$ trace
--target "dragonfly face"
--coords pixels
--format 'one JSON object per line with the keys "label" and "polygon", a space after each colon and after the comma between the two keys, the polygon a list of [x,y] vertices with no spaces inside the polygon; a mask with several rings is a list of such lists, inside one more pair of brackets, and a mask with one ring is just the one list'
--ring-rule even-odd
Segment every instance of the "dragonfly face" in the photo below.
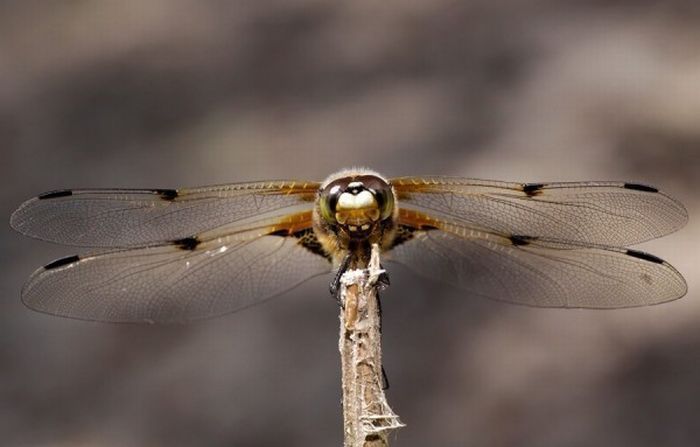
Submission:
{"label": "dragonfly face", "polygon": [[91,189],[51,191],[25,202],[11,217],[11,227],[29,236],[58,243],[91,248],[96,251],[55,260],[34,272],[22,290],[22,301],[30,308],[52,314],[82,319],[118,322],[166,322],[199,319],[232,312],[284,292],[308,278],[332,271],[349,255],[352,268],[363,268],[370,244],[378,243],[385,262],[403,264],[418,274],[464,289],[466,296],[477,295],[518,304],[547,307],[617,308],[656,304],[680,298],[688,289],[682,276],[665,260],[627,247],[668,234],[684,226],[688,215],[682,204],[651,186],[621,182],[515,183],[450,177],[406,177],[387,179],[369,170],[351,170],[334,174],[325,181],[268,181],[182,189]]}
{"label": "dragonfly face", "polygon": [[314,232],[324,249],[336,262],[351,253],[357,259],[364,259],[369,253],[369,247],[374,243],[389,247],[395,236],[397,209],[395,205],[394,193],[390,184],[377,174],[363,171],[357,172],[341,172],[330,177],[321,185],[314,213]]}

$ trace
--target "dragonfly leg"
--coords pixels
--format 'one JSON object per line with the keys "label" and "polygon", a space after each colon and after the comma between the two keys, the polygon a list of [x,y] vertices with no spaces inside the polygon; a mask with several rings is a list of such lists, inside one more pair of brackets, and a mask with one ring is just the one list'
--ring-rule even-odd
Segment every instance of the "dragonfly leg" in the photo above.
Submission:
{"label": "dragonfly leg", "polygon": [[379,275],[378,280],[378,284],[380,288],[382,290],[390,286],[390,279],[388,274],[384,268],[380,263],[380,268],[384,271]]}
{"label": "dragonfly leg", "polygon": [[343,304],[340,298],[340,283],[342,275],[346,272],[350,264],[351,260],[351,255],[347,254],[343,259],[333,279],[330,284],[329,289],[330,293],[335,299],[338,303],[341,308],[343,308]]}
{"label": "dragonfly leg", "polygon": [[[390,284],[390,280],[386,270],[379,275],[378,280],[378,288],[382,290],[386,289]],[[380,335],[382,331],[383,319],[383,314],[380,294],[378,289],[377,294],[377,304],[379,320],[379,329]],[[385,368],[382,364],[381,372],[382,372],[382,390],[388,390],[390,386],[388,376],[386,372]],[[380,263],[380,267],[383,271],[385,269]]]}
{"label": "dragonfly leg", "polygon": [[[377,293],[377,303],[379,319],[379,328],[380,334],[382,329],[383,315],[381,301],[381,297],[379,291],[384,290],[390,285],[389,277],[386,270],[379,275],[377,284],[378,288]],[[380,263],[380,269],[384,270],[383,265],[382,267]]]}
{"label": "dragonfly leg", "polygon": [[382,388],[383,390],[387,390],[391,387],[390,386],[387,373],[386,372],[385,368],[382,364],[381,373],[382,371]]}

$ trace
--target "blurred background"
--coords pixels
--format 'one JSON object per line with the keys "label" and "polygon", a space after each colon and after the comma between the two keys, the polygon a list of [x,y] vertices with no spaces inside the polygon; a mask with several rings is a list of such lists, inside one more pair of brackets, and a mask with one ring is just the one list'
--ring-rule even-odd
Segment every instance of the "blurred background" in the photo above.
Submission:
{"label": "blurred background", "polygon": [[[278,178],[321,179],[341,167],[366,165],[387,175],[442,174],[521,181],[626,180],[655,184],[686,204],[692,220],[681,232],[640,247],[671,261],[688,279],[688,296],[663,306],[614,311],[573,311],[529,309],[471,297],[443,285],[420,280],[397,268],[384,299],[384,360],[390,380],[389,402],[407,425],[393,441],[397,446],[696,446],[700,444],[700,350],[699,255],[700,161],[700,3],[694,0],[648,1],[473,1],[427,0],[373,2],[168,0],[51,2],[6,0],[0,3],[0,208],[5,219],[24,200],[45,190],[76,187],[171,187]],[[263,305],[207,322],[180,326],[118,326],[60,319],[28,311],[20,302],[21,285],[36,267],[76,250],[22,238],[5,225],[0,234],[0,436],[6,446],[272,446],[341,445],[340,373],[337,346],[337,307],[327,294],[328,278],[317,278]]]}

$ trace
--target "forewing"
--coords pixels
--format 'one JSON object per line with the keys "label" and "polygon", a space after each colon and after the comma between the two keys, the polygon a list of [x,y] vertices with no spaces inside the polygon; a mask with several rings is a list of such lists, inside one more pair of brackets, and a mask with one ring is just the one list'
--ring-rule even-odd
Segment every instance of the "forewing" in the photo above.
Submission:
{"label": "forewing", "polygon": [[584,246],[521,236],[508,237],[453,226],[445,231],[434,229],[424,231],[404,229],[402,241],[387,254],[387,259],[406,265],[417,274],[450,284],[477,295],[513,303],[541,307],[592,308],[613,308],[641,306],[662,303],[682,297],[687,289],[684,279],[671,265],[656,257],[639,251],[598,246]]}
{"label": "forewing", "polygon": [[330,262],[303,246],[304,237],[286,236],[266,236],[249,239],[223,237],[200,243],[194,237],[164,245],[115,251],[89,256],[63,258],[35,271],[22,291],[23,302],[30,308],[50,314],[80,319],[113,322],[179,322],[206,318],[235,311],[257,303],[288,290],[309,278],[330,271]]}
{"label": "forewing", "polygon": [[649,186],[631,183],[615,182],[553,183],[532,183],[526,184],[444,177],[412,178],[392,178],[400,209],[417,211],[443,221],[500,234],[521,234],[576,243],[612,246],[627,246],[662,236],[677,230],[687,222],[687,212],[681,203]]}
{"label": "forewing", "polygon": [[246,183],[177,190],[162,189],[142,190],[133,189],[99,190],[64,190],[45,193],[22,204],[11,217],[11,226],[20,232],[32,237],[68,245],[109,248],[134,247],[187,237],[223,226],[248,226],[255,222],[276,217],[311,210],[319,184],[315,182],[275,181],[270,182]]}

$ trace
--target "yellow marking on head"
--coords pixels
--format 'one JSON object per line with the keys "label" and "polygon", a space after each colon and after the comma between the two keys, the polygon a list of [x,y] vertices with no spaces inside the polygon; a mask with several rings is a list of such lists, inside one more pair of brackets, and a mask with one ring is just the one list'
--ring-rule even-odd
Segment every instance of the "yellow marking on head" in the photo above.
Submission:
{"label": "yellow marking on head", "polygon": [[350,193],[344,193],[340,195],[336,207],[336,211],[335,215],[336,221],[342,225],[347,224],[354,226],[362,226],[367,223],[379,220],[380,214],[379,206],[374,196],[368,191],[362,191],[358,194],[354,195]]}
{"label": "yellow marking on head", "polygon": [[346,192],[341,194],[336,205],[336,210],[341,211],[374,208],[378,207],[376,200],[370,191],[365,190],[355,195]]}

